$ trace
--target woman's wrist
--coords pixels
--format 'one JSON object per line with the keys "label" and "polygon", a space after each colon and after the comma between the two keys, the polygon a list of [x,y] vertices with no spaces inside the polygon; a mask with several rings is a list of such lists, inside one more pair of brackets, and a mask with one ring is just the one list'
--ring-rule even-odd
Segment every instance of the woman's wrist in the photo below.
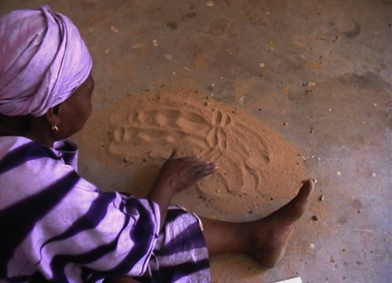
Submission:
{"label": "woman's wrist", "polygon": [[165,182],[158,179],[154,184],[152,187],[152,191],[153,190],[164,192],[167,194],[175,195],[176,191],[175,187],[168,182]]}

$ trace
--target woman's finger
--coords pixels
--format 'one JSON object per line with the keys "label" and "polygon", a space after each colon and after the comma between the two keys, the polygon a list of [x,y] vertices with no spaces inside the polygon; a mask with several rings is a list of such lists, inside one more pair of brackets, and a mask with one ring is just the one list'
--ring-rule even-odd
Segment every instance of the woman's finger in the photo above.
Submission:
{"label": "woman's finger", "polygon": [[197,162],[196,162],[189,164],[189,169],[192,170],[201,166],[207,166],[212,164],[209,162],[203,161],[199,161]]}
{"label": "woman's finger", "polygon": [[218,170],[219,168],[220,167],[216,165],[212,168],[210,168],[204,169],[201,173],[202,177],[204,177],[212,174]]}
{"label": "woman's finger", "polygon": [[213,173],[217,170],[218,170],[219,166],[218,166],[214,164],[210,164],[204,166],[202,165],[195,168],[194,169],[192,173],[192,176],[196,179],[198,179],[204,177]]}
{"label": "woman's finger", "polygon": [[191,167],[190,165],[189,169],[191,172],[195,172],[196,173],[208,168],[212,168],[216,165],[212,164],[208,164],[204,163],[205,164],[201,164],[196,166]]}
{"label": "woman's finger", "polygon": [[199,157],[195,156],[191,156],[187,157],[181,158],[182,161],[189,162],[195,162],[199,161]]}

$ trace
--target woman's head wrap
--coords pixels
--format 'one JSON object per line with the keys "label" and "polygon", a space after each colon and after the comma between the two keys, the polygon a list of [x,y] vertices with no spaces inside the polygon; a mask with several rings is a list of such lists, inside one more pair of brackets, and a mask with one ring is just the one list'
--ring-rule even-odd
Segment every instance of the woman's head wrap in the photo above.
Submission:
{"label": "woman's head wrap", "polygon": [[88,77],[92,68],[92,60],[86,46],[77,29],[68,17],[51,11],[49,7],[46,5],[37,10],[17,10],[0,17],[0,113],[7,116],[21,116],[30,114],[39,117],[45,114],[49,108],[56,106],[70,97],[75,89],[81,85]]}

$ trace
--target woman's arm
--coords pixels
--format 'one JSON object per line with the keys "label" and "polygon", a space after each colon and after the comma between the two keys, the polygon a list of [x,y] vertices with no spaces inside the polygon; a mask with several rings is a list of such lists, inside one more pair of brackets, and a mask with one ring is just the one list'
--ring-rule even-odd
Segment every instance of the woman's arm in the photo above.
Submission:
{"label": "woman's arm", "polygon": [[148,199],[158,204],[160,208],[161,216],[160,228],[161,230],[165,222],[168,207],[174,194],[190,187],[202,178],[215,172],[220,167],[216,164],[211,162],[201,161],[198,157],[194,156],[182,158],[177,158],[176,151],[174,151],[170,157],[165,163],[161,171],[150,192],[147,196]]}

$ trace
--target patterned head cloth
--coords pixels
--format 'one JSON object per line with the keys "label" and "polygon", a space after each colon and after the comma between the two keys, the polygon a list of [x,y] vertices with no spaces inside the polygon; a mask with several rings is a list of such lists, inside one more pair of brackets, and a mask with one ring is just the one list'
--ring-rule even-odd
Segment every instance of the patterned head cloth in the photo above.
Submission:
{"label": "patterned head cloth", "polygon": [[81,85],[88,77],[92,68],[92,60],[87,48],[74,24],[64,15],[52,12],[49,7],[46,5],[36,10],[18,10],[0,17],[0,113],[7,116],[21,116],[30,114],[37,117],[44,115],[48,109],[57,105],[69,98],[75,89]]}

